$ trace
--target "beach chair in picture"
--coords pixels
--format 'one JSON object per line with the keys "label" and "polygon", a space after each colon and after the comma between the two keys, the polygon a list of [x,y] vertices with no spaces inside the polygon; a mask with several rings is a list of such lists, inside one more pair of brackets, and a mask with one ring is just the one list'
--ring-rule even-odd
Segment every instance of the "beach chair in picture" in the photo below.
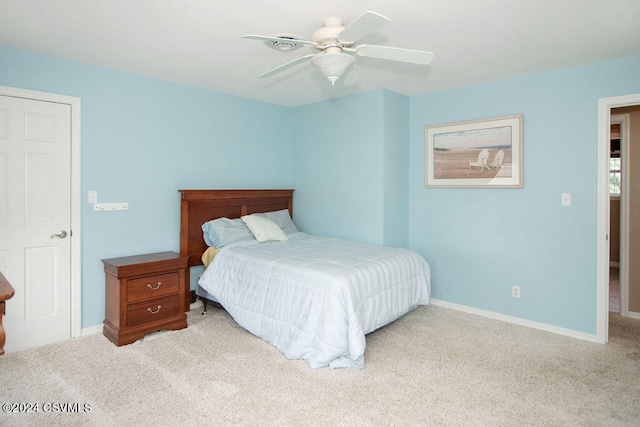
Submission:
{"label": "beach chair in picture", "polygon": [[493,159],[486,164],[487,168],[496,170],[501,168],[500,167],[502,166],[504,159],[504,152],[503,150],[499,150],[495,155]]}
{"label": "beach chair in picture", "polygon": [[487,165],[489,157],[489,152],[487,149],[483,149],[480,153],[477,159],[477,160],[472,159],[468,159],[469,165],[469,169],[470,169],[474,167],[480,168],[481,172],[485,170],[483,169],[488,167]]}

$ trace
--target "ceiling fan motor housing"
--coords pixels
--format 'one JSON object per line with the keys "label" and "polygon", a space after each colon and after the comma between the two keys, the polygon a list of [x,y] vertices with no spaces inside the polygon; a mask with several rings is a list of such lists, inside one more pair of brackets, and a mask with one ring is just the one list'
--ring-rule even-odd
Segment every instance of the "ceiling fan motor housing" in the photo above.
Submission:
{"label": "ceiling fan motor housing", "polygon": [[326,18],[323,22],[324,26],[316,30],[311,36],[311,40],[317,44],[315,47],[323,51],[328,46],[338,46],[343,48],[344,44],[338,40],[338,35],[344,28],[341,18]]}

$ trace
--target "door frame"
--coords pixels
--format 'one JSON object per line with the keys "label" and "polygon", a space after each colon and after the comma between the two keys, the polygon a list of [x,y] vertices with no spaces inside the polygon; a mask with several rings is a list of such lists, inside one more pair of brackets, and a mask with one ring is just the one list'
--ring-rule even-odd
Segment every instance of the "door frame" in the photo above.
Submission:
{"label": "door frame", "polygon": [[4,86],[0,86],[0,95],[69,105],[71,112],[71,151],[70,155],[71,181],[71,204],[70,208],[71,216],[71,233],[70,251],[71,267],[70,271],[71,277],[70,289],[71,293],[70,310],[71,328],[70,333],[71,337],[79,337],[81,333],[81,203],[81,158],[80,154],[81,140],[81,98],[70,96]]}
{"label": "door frame", "polygon": [[610,121],[611,124],[619,124],[621,129],[621,169],[622,171],[621,184],[620,205],[619,258],[620,311],[620,316],[628,316],[629,270],[629,242],[627,237],[627,233],[629,229],[629,171],[630,165],[629,158],[630,150],[629,143],[630,122],[629,114],[611,114]]}
{"label": "door frame", "polygon": [[640,93],[627,95],[598,99],[598,140],[597,191],[597,261],[596,276],[597,284],[596,307],[596,343],[608,343],[609,327],[609,265],[610,261],[609,244],[610,211],[609,178],[610,135],[611,117],[612,108],[640,105]]}

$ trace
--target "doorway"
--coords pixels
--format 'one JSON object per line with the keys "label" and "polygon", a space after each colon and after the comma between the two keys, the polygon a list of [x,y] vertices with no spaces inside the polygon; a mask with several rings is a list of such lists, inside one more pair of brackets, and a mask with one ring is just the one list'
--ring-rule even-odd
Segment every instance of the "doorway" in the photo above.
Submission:
{"label": "doorway", "polygon": [[7,335],[6,352],[13,352],[81,335],[80,264],[80,102],[78,98],[0,86],[0,209],[0,232],[2,243],[0,250],[0,267],[16,289],[16,294],[6,307],[5,327]]}
{"label": "doorway", "polygon": [[[640,105],[640,94],[630,95],[600,99],[598,103],[598,180],[597,203],[597,288],[596,311],[596,341],[600,343],[608,343],[609,333],[609,277],[610,259],[609,246],[611,217],[610,219],[609,161],[611,145],[610,138],[611,123],[619,118],[612,119],[612,109]],[[629,265],[628,261],[623,260],[625,248],[621,248],[621,265],[625,270]],[[621,276],[621,287],[623,285]],[[623,194],[622,199],[626,199]]]}
{"label": "doorway", "polygon": [[631,172],[630,151],[630,117],[625,108],[614,108],[610,119],[611,127],[610,138],[611,142],[610,159],[610,176],[615,175],[614,180],[610,182],[611,187],[610,206],[610,257],[611,275],[609,284],[610,302],[618,304],[610,304],[610,310],[624,316],[628,316],[629,276],[629,205],[629,185]]}

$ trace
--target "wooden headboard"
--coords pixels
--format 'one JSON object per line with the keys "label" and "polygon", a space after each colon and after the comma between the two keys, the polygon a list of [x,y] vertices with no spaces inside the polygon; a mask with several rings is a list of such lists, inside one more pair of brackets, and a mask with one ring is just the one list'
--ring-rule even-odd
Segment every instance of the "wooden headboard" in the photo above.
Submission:
{"label": "wooden headboard", "polygon": [[[205,222],[222,217],[233,218],[238,218],[244,215],[287,209],[292,217],[292,196],[294,189],[284,190],[181,190],[181,210],[180,255],[189,257],[188,262],[189,267],[202,265],[201,256],[207,248],[203,238],[203,233],[201,227]],[[190,295],[190,278],[189,269],[187,269],[185,311],[189,311]]]}

